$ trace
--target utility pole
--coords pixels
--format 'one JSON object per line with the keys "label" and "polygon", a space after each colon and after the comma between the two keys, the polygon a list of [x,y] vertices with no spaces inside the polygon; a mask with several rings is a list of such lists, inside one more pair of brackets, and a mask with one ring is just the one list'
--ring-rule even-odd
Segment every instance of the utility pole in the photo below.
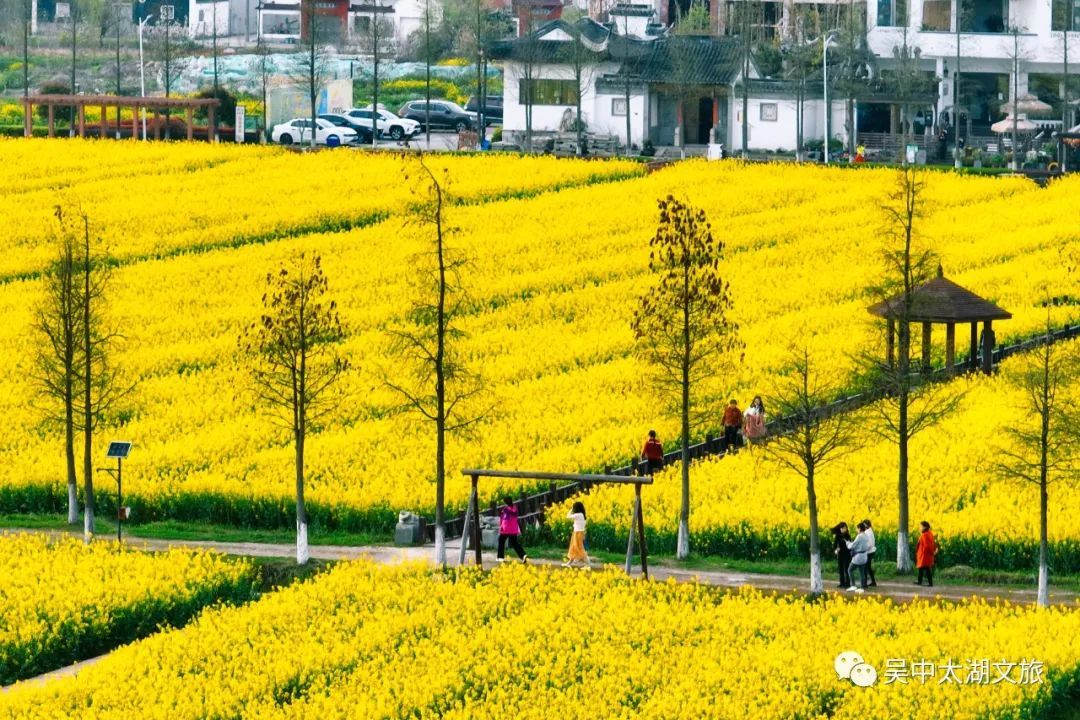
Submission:
{"label": "utility pole", "polygon": [[[116,94],[119,98],[121,94],[121,76],[120,53],[120,26],[123,7],[122,3],[114,5],[115,43],[115,68]],[[121,109],[118,102],[116,113],[116,139],[119,140],[121,135]]]}
{"label": "utility pole", "polygon": [[960,152],[960,85],[961,75],[960,71],[961,53],[961,40],[962,4],[964,0],[954,0],[955,8],[956,61],[953,86],[953,121],[955,126],[954,135],[954,168],[962,168],[963,162]]}
{"label": "utility pole", "polygon": [[[70,0],[70,18],[72,33],[71,74],[71,92],[73,95],[77,94],[76,79],[76,58],[77,36],[77,4],[76,0]],[[75,114],[76,110],[73,106],[71,120],[69,124],[69,137],[75,137]]]}

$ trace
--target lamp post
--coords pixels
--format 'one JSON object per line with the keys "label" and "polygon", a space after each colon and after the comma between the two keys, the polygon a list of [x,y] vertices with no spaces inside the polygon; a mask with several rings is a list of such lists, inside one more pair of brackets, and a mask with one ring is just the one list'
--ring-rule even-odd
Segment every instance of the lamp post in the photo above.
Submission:
{"label": "lamp post", "polygon": [[[145,0],[139,0],[140,8],[140,14],[143,16],[139,22],[138,34],[139,46],[140,76],[140,96],[146,98],[145,77],[145,69],[143,49],[143,29],[150,18],[145,15]],[[147,138],[146,119],[145,107],[142,111],[142,127],[143,141],[145,142]]]}
{"label": "lamp post", "polygon": [[830,104],[828,90],[828,75],[827,52],[828,48],[835,38],[837,31],[833,30],[827,33],[823,39],[823,89],[824,111],[824,143],[823,147],[825,164],[829,164],[830,116]]}
{"label": "lamp post", "polygon": [[[126,458],[130,452],[132,445],[131,441],[111,441],[105,456],[110,459],[115,458],[117,463],[114,476],[117,482],[117,543],[122,542],[122,523],[126,515],[122,502],[122,460]],[[98,472],[114,473],[113,468],[98,468]]]}

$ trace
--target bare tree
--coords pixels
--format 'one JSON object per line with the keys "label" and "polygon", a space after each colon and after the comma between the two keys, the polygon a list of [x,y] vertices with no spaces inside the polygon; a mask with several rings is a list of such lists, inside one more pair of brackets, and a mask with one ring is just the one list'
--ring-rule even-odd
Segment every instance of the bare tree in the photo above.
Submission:
{"label": "bare tree", "polygon": [[785,74],[795,83],[796,95],[795,101],[796,111],[796,159],[801,162],[804,158],[805,108],[807,93],[807,84],[814,72],[817,61],[820,56],[815,44],[807,42],[801,37],[799,42],[794,43],[787,51]]}
{"label": "bare tree", "polygon": [[885,79],[885,86],[900,105],[901,151],[901,163],[907,163],[905,148],[913,138],[914,118],[913,107],[933,92],[933,87],[936,83],[919,68],[921,49],[908,44],[907,24],[903,30],[903,40],[901,46],[894,46],[892,50],[894,65]]}
{"label": "bare tree", "polygon": [[587,126],[582,114],[582,98],[590,85],[597,68],[598,55],[591,47],[581,28],[582,24],[588,21],[587,17],[574,8],[569,8],[562,13],[572,39],[564,44],[561,61],[569,65],[576,86],[575,99],[574,129],[576,137],[577,154],[582,154],[584,147],[584,136]]}
{"label": "bare tree", "polygon": [[[78,22],[79,18],[78,13],[78,4],[77,0],[70,0],[69,6],[71,29],[71,59],[70,82],[70,90],[73,95],[77,93],[77,40]],[[76,108],[72,107],[72,122],[70,123],[69,132],[70,137],[75,137],[76,132],[75,121]]]}
{"label": "bare tree", "polygon": [[259,86],[261,98],[262,116],[262,126],[260,134],[260,143],[265,144],[268,139],[268,86],[273,67],[270,50],[261,34],[258,38],[255,52],[256,60],[256,69],[259,79]]}
{"label": "bare tree", "polygon": [[300,25],[308,27],[307,38],[302,42],[302,46],[295,56],[295,78],[305,86],[309,102],[311,133],[309,141],[312,148],[316,147],[317,141],[318,116],[317,108],[319,94],[328,74],[329,66],[329,59],[326,49],[321,43],[321,31],[316,10],[317,3],[313,0],[304,0],[301,5],[304,20]]}
{"label": "bare tree", "polygon": [[23,68],[23,92],[24,98],[29,96],[29,67],[30,63],[29,52],[29,47],[32,23],[33,22],[32,13],[32,0],[23,0],[20,4],[23,11],[21,22],[21,28],[23,44],[23,56],[22,60]]}
{"label": "bare tree", "polygon": [[650,242],[650,272],[656,277],[656,285],[640,298],[631,325],[638,351],[654,366],[656,387],[681,418],[682,492],[676,557],[683,559],[689,555],[690,485],[689,478],[691,429],[701,416],[694,408],[699,401],[696,392],[703,380],[714,375],[719,365],[743,346],[738,337],[738,327],[730,318],[733,303],[728,283],[721,274],[724,244],[714,237],[704,211],[670,196],[659,201],[660,217],[656,233]]}
{"label": "bare tree", "polygon": [[473,425],[486,415],[488,411],[473,411],[484,388],[481,379],[466,367],[459,347],[464,335],[460,327],[460,319],[471,308],[462,286],[462,273],[468,264],[465,256],[446,241],[456,231],[447,225],[445,215],[448,179],[441,179],[429,168],[422,153],[405,173],[416,181],[415,193],[422,199],[413,212],[413,220],[425,234],[430,233],[430,244],[410,265],[413,269],[411,280],[415,297],[406,314],[406,323],[391,331],[393,354],[405,362],[406,374],[387,381],[387,385],[402,396],[405,408],[434,423],[436,444],[435,459],[435,563],[446,566],[445,523],[445,453],[448,437]]}
{"label": "bare tree", "polygon": [[531,9],[526,15],[526,25],[524,33],[517,43],[517,56],[522,72],[522,77],[519,86],[519,103],[524,106],[525,118],[525,150],[531,153],[533,149],[533,112],[535,101],[535,85],[537,80],[540,63],[540,47],[534,32],[532,13]]}
{"label": "bare tree", "polygon": [[1047,299],[1047,315],[1043,342],[1037,349],[1019,359],[1014,367],[1007,370],[1012,383],[1024,392],[1026,401],[1023,413],[1017,417],[1010,430],[1014,442],[1001,444],[996,450],[993,468],[1000,477],[1030,482],[1039,488],[1039,540],[1037,605],[1044,607],[1049,605],[1048,588],[1049,563],[1048,540],[1048,489],[1053,482],[1076,479],[1080,472],[1080,416],[1065,396],[1066,390],[1078,375],[1078,359],[1059,343],[1055,343]]}
{"label": "bare tree", "polygon": [[[172,96],[174,86],[182,74],[187,64],[187,60],[174,58],[172,45],[171,30],[173,24],[171,20],[159,19],[158,27],[164,27],[164,34],[158,33],[158,38],[155,43],[156,47],[155,54],[162,59],[162,69],[161,82],[166,99]],[[167,106],[164,110],[165,118],[165,139],[171,139],[171,111]]]}
{"label": "bare tree", "polygon": [[239,339],[240,348],[256,360],[250,376],[257,397],[272,417],[291,434],[294,447],[297,539],[297,564],[305,564],[309,558],[308,545],[308,518],[305,501],[305,448],[312,425],[336,407],[341,397],[331,391],[350,366],[337,347],[345,336],[335,300],[328,300],[329,285],[321,265],[321,258],[300,253],[276,273],[267,273],[266,290],[262,298],[263,313],[258,321],[251,324]]}
{"label": "bare tree", "polygon": [[783,417],[786,425],[782,432],[774,435],[763,446],[766,455],[803,477],[806,483],[809,530],[810,574],[810,593],[818,594],[824,591],[820,552],[820,538],[815,481],[817,473],[821,468],[856,449],[859,425],[856,414],[850,412],[830,410],[828,405],[844,388],[844,381],[835,377],[822,378],[820,371],[812,364],[809,350],[805,347],[793,349],[790,368],[770,397],[769,404],[775,417]]}
{"label": "bare tree", "polygon": [[[219,60],[218,39],[217,16],[217,2],[210,4],[211,24],[212,58],[213,89],[214,99],[221,100],[219,77]],[[211,142],[218,142],[218,124],[219,120],[217,112],[212,114],[213,119],[212,126],[208,128],[209,138]]]}
{"label": "bare tree", "polygon": [[[928,383],[925,375],[913,370],[913,351],[910,326],[926,300],[915,291],[936,274],[937,258],[931,251],[920,247],[916,234],[915,224],[922,217],[921,196],[925,188],[915,165],[907,165],[898,171],[896,189],[883,207],[886,223],[885,273],[882,283],[871,290],[887,317],[887,358],[865,355],[861,361],[872,383],[883,393],[883,399],[873,405],[878,422],[872,424],[872,430],[898,446],[898,494],[897,571],[911,572],[909,536],[909,445],[913,437],[936,424],[955,409],[962,396],[947,385]],[[896,337],[895,356],[893,350],[894,327]]]}
{"label": "bare tree", "polygon": [[[60,426],[64,431],[66,468],[68,491],[68,524],[78,523],[78,501],[75,447],[76,413],[80,392],[81,369],[79,359],[83,339],[80,324],[82,318],[77,259],[78,248],[75,236],[69,232],[59,232],[56,237],[57,257],[43,276],[44,292],[42,301],[34,315],[34,329],[38,342],[35,354],[35,381],[45,405],[42,409],[48,424]],[[57,218],[62,219],[61,210],[57,208]]]}

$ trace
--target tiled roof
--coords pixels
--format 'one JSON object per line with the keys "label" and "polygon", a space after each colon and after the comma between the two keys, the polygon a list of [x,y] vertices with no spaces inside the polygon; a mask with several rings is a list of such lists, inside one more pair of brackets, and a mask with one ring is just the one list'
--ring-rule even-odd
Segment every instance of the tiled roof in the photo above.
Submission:
{"label": "tiled roof", "polygon": [[[908,319],[913,322],[951,322],[955,323],[990,320],[1007,319],[1012,317],[1011,313],[984,299],[940,275],[913,291],[913,307]],[[869,307],[869,312],[879,317],[894,318],[902,314],[900,295]]]}

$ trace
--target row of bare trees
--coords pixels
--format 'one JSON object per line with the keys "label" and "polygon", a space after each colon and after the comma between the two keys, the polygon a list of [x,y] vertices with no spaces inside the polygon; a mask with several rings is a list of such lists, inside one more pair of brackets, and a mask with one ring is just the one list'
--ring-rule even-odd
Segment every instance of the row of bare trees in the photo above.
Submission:
{"label": "row of bare trees", "polygon": [[[909,490],[911,440],[955,411],[963,396],[953,385],[934,383],[916,365],[909,326],[918,311],[918,288],[934,276],[938,260],[918,231],[924,185],[915,166],[900,169],[896,188],[884,204],[884,270],[881,282],[868,291],[877,300],[890,302],[899,331],[895,359],[866,354],[854,358],[882,400],[862,410],[836,410],[831,404],[847,388],[846,379],[824,370],[805,345],[792,347],[787,368],[768,397],[786,428],[763,444],[764,453],[805,479],[808,508],[811,593],[823,592],[823,580],[815,479],[821,468],[861,446],[865,428],[897,446],[897,572],[911,571]],[[692,429],[707,417],[709,397],[716,394],[706,386],[740,357],[742,346],[733,316],[734,300],[722,269],[724,243],[715,238],[703,210],[670,196],[660,202],[660,223],[652,240],[649,266],[656,283],[641,297],[632,324],[636,347],[654,370],[654,383],[669,412],[680,419],[681,495],[676,557],[687,558],[690,551],[690,445]],[[1062,389],[1080,374],[1076,355],[1053,343],[1049,313],[1043,345],[1011,367],[1012,379],[1028,395],[1027,414],[1018,420],[1013,442],[997,450],[993,469],[997,476],[1031,481],[1040,488],[1040,521],[1038,603],[1048,602],[1048,485],[1055,480],[1073,478],[1080,469],[1080,416],[1066,402]]]}
{"label": "row of bare trees", "polygon": [[79,508],[76,439],[81,433],[84,513],[84,536],[88,541],[93,535],[95,508],[93,477],[93,435],[98,426],[130,388],[121,384],[113,360],[115,346],[121,338],[110,323],[107,312],[107,297],[111,276],[106,256],[95,245],[89,215],[78,204],[66,203],[55,207],[55,258],[43,274],[43,294],[34,314],[33,327],[37,341],[33,378],[38,387],[40,408],[47,425],[60,428],[64,436],[68,498],[68,523],[78,523]]}

